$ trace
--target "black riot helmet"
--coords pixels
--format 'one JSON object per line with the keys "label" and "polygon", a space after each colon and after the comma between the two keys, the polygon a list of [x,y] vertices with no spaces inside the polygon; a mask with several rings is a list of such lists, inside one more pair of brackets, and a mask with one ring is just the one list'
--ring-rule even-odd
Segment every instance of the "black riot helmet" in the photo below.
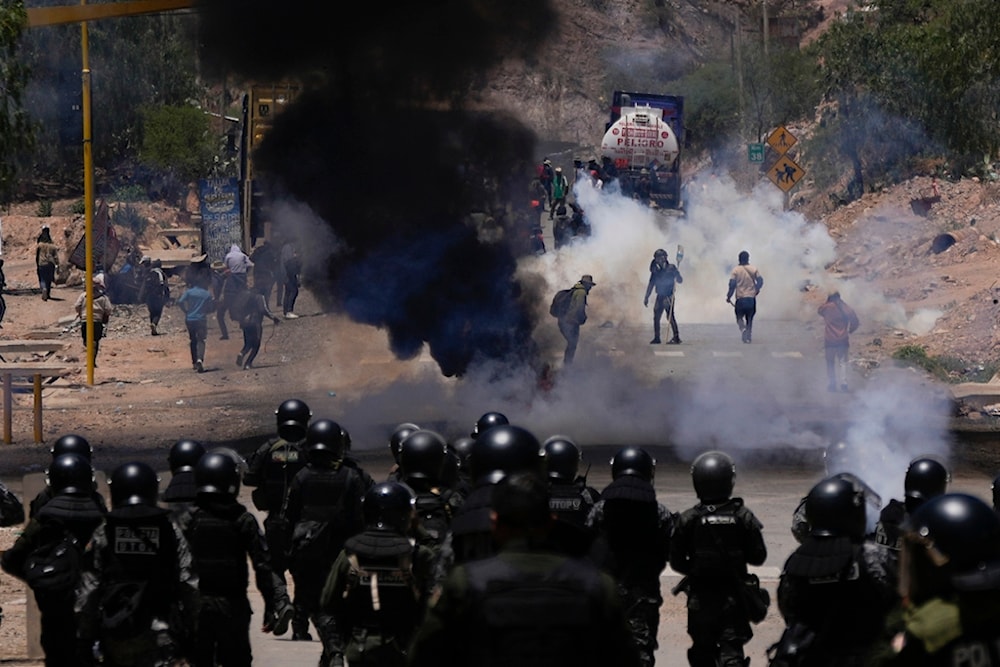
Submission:
{"label": "black riot helmet", "polygon": [[471,436],[463,436],[455,439],[451,443],[451,447],[457,455],[459,460],[459,469],[467,473],[469,466],[469,456],[472,446],[475,441]]}
{"label": "black riot helmet", "polygon": [[177,441],[170,449],[167,460],[171,473],[185,472],[192,471],[205,452],[204,446],[199,442],[192,439],[185,438]]}
{"label": "black riot helmet", "polygon": [[810,535],[817,537],[847,537],[858,544],[863,540],[866,528],[866,515],[864,491],[847,476],[834,476],[821,481],[815,485],[806,497],[805,506],[806,517],[811,530]]}
{"label": "black riot helmet", "polygon": [[82,456],[75,454],[61,454],[54,459],[46,471],[46,483],[52,492],[57,495],[90,495],[94,489],[94,472],[90,461]]}
{"label": "black riot helmet", "polygon": [[920,457],[913,460],[908,467],[904,481],[904,501],[907,511],[912,513],[922,504],[932,498],[945,493],[950,476],[944,465],[937,460],[929,457]]}
{"label": "black riot helmet", "polygon": [[240,474],[239,467],[235,459],[226,453],[214,450],[203,455],[197,463],[194,469],[194,480],[197,493],[216,494],[225,495],[234,498],[238,495],[240,487]]}
{"label": "black riot helmet", "polygon": [[663,249],[657,249],[654,253],[654,260],[661,258],[667,258],[667,252]]}
{"label": "black riot helmet", "polygon": [[490,428],[500,425],[507,425],[510,423],[507,417],[502,413],[494,411],[490,411],[485,413],[478,419],[473,428],[471,436],[474,440],[481,434]]}
{"label": "black riot helmet", "polygon": [[470,475],[475,484],[494,484],[506,475],[516,472],[533,472],[541,475],[543,471],[544,451],[536,438],[530,431],[518,426],[505,424],[492,427],[475,439],[469,455]]}
{"label": "black riot helmet", "polygon": [[374,485],[363,497],[363,512],[366,528],[381,531],[394,532],[405,535],[408,531],[415,511],[415,497],[411,489],[404,484],[393,482],[383,482]]}
{"label": "black riot helmet", "polygon": [[732,458],[725,453],[718,451],[709,451],[698,456],[693,463],[691,469],[692,480],[697,497],[704,503],[722,503],[731,497],[735,483],[736,471],[735,464]]}
{"label": "black riot helmet", "polygon": [[320,419],[312,421],[307,430],[305,445],[305,452],[307,460],[310,464],[318,465],[329,464],[343,459],[345,448],[340,425],[335,421],[328,419]]}
{"label": "black riot helmet", "polygon": [[908,592],[912,600],[918,603],[934,596],[956,591],[993,590],[1000,568],[1000,517],[983,500],[967,494],[949,493],[931,498],[920,506],[904,523],[903,546],[900,562],[901,587]]}
{"label": "black riot helmet", "polygon": [[352,442],[350,434],[348,430],[341,425],[341,436],[344,444],[344,448],[345,452],[349,452],[352,446]]}
{"label": "black riot helmet", "polygon": [[276,411],[277,430],[279,437],[289,442],[300,442],[306,435],[306,430],[312,413],[308,405],[302,400],[293,398],[283,401]]}
{"label": "black riot helmet", "polygon": [[159,479],[155,471],[147,464],[140,462],[133,462],[120,465],[112,473],[108,483],[110,488],[112,507],[117,508],[135,505],[141,505],[156,506],[159,494]]}
{"label": "black riot helmet", "polygon": [[405,422],[397,425],[391,434],[389,440],[389,446],[394,460],[398,465],[399,461],[400,447],[403,440],[412,433],[420,429],[419,425],[409,422]]}
{"label": "black riot helmet", "polygon": [[53,444],[51,451],[52,459],[64,454],[76,454],[84,458],[89,461],[92,461],[92,448],[87,439],[77,434],[66,434],[59,437]]}
{"label": "black riot helmet", "polygon": [[404,479],[421,479],[436,483],[440,481],[443,467],[447,453],[447,443],[441,435],[431,430],[420,429],[407,436],[402,442],[400,448],[399,463]]}
{"label": "black riot helmet", "polygon": [[640,447],[634,446],[627,446],[620,449],[613,457],[610,462],[612,479],[616,479],[625,475],[632,475],[652,483],[654,477],[656,461],[649,453]]}
{"label": "black riot helmet", "polygon": [[567,435],[552,435],[543,444],[545,455],[547,474],[550,481],[570,482],[576,479],[581,459],[581,453],[579,447]]}

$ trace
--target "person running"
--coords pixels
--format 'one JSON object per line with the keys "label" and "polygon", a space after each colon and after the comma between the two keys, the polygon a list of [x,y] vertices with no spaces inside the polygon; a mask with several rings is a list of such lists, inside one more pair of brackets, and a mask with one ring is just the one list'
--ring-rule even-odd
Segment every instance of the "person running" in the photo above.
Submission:
{"label": "person running", "polygon": [[[749,263],[749,252],[744,250],[740,252],[738,257],[739,265],[733,269],[730,276],[726,302],[734,306],[736,319],[741,333],[743,343],[751,343],[752,337],[752,325],[756,310],[756,298],[763,286],[763,279],[756,267]],[[735,294],[736,300],[734,305],[732,299]]]}
{"label": "person running", "polygon": [[236,365],[244,370],[251,369],[261,346],[264,316],[271,319],[276,326],[280,323],[280,319],[271,312],[267,306],[264,286],[256,286],[248,292],[244,302],[239,322],[243,335],[244,344],[236,360]]}
{"label": "person running", "polygon": [[176,303],[185,314],[185,320],[190,342],[190,351],[193,368],[199,373],[204,372],[205,343],[207,336],[207,314],[212,312],[213,298],[206,286],[200,283],[189,284]]}

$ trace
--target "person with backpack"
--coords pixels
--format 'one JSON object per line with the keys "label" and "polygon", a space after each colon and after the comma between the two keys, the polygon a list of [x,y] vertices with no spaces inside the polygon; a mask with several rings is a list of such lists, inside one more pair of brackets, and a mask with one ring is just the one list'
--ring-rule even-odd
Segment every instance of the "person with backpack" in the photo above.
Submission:
{"label": "person with backpack", "polygon": [[306,466],[298,472],[292,481],[288,492],[287,517],[291,527],[290,566],[296,592],[296,606],[301,605],[312,621],[324,646],[320,664],[332,667],[343,667],[344,637],[332,616],[322,613],[320,606],[320,595],[332,563],[341,552],[347,539],[363,530],[364,526],[361,504],[365,492],[363,480],[358,472],[351,467],[342,465],[345,447],[340,425],[329,419],[318,419],[309,424],[305,443]]}
{"label": "person with backpack", "polygon": [[442,476],[448,455],[446,440],[435,431],[420,429],[408,435],[401,443],[399,457],[402,480],[415,494],[416,522],[417,539],[438,551],[449,536],[452,517],[457,513],[462,504],[462,495],[445,486]]}
{"label": "person with backpack", "polygon": [[[268,308],[263,286],[255,284],[253,288],[245,292],[238,306],[234,306],[234,314],[239,316],[239,325],[242,331],[244,344],[236,359],[236,365],[244,370],[253,369],[253,363],[259,351],[262,342],[263,322],[264,317],[270,318],[276,327],[281,321]],[[238,307],[239,313],[235,312]]]}
{"label": "person with backpack", "polygon": [[252,611],[247,593],[249,582],[248,560],[252,564],[256,585],[265,602],[264,632],[279,636],[286,633],[293,614],[284,581],[272,571],[265,542],[256,518],[237,500],[240,484],[240,473],[237,461],[224,450],[212,450],[203,455],[194,467],[195,505],[182,526],[191,549],[199,590],[198,628],[193,665],[224,665],[228,667],[248,667],[253,663],[249,633]]}
{"label": "person with backpack", "polygon": [[169,285],[162,267],[162,262],[158,259],[150,261],[150,257],[143,257],[141,261],[150,265],[142,283],[140,299],[146,304],[148,310],[151,335],[160,335],[157,328],[165,305],[170,297]]}
{"label": "person with backpack", "polygon": [[158,506],[159,478],[150,466],[139,461],[118,465],[109,478],[112,508],[108,513],[104,524],[98,527],[86,555],[86,563],[77,592],[77,634],[80,662],[72,664],[88,664],[94,659],[109,667],[168,664],[191,657],[198,606],[198,584],[188,544],[180,529],[171,519],[169,510]]}
{"label": "person with backpack", "polygon": [[46,667],[61,667],[78,664],[75,643],[67,640],[66,633],[76,627],[74,608],[76,587],[81,578],[84,550],[94,532],[104,521],[105,511],[93,498],[94,472],[88,460],[76,454],[64,454],[54,459],[46,471],[46,483],[54,495],[28,524],[13,546],[3,554],[0,564],[4,571],[26,582],[33,592],[41,615],[41,645],[44,652]]}
{"label": "person with backpack", "polygon": [[403,667],[406,662],[406,651],[432,590],[435,555],[431,548],[411,542],[412,528],[416,518],[414,493],[407,485],[395,482],[382,482],[370,489],[363,498],[364,530],[346,541],[326,580],[320,600],[323,613],[333,615],[338,629],[345,638],[344,656],[352,667]]}
{"label": "person with backpack", "polygon": [[573,363],[579,340],[580,326],[586,322],[587,295],[595,284],[591,275],[585,274],[574,286],[557,294],[550,308],[550,313],[557,317],[558,325],[560,332],[566,341],[566,347],[564,353],[564,365],[569,365]]}

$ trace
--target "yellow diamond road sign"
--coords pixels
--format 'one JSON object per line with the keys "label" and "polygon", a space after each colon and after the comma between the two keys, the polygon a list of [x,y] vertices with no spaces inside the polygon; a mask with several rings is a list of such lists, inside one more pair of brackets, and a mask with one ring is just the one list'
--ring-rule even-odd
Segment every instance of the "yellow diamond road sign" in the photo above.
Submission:
{"label": "yellow diamond road sign", "polygon": [[768,137],[767,142],[770,147],[780,155],[784,155],[789,149],[797,143],[797,138],[789,131],[783,125],[779,125]]}
{"label": "yellow diamond road sign", "polygon": [[793,160],[787,156],[783,156],[768,170],[768,176],[773,183],[785,192],[788,192],[804,175],[804,170]]}

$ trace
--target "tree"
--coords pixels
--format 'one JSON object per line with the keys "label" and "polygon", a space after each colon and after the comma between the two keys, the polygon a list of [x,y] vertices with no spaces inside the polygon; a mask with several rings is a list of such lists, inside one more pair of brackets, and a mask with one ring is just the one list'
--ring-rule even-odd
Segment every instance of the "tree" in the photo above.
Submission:
{"label": "tree", "polygon": [[143,110],[143,133],[141,158],[144,163],[174,175],[184,182],[195,180],[208,174],[211,168],[217,142],[211,134],[208,118],[201,110],[193,107],[153,106]]}
{"label": "tree", "polygon": [[18,170],[16,156],[29,150],[33,145],[33,133],[28,114],[23,105],[25,88],[29,74],[28,68],[16,56],[22,34],[27,24],[27,18],[22,2],[6,2],[0,8],[0,157],[0,200],[0,204],[8,205],[13,197]]}

